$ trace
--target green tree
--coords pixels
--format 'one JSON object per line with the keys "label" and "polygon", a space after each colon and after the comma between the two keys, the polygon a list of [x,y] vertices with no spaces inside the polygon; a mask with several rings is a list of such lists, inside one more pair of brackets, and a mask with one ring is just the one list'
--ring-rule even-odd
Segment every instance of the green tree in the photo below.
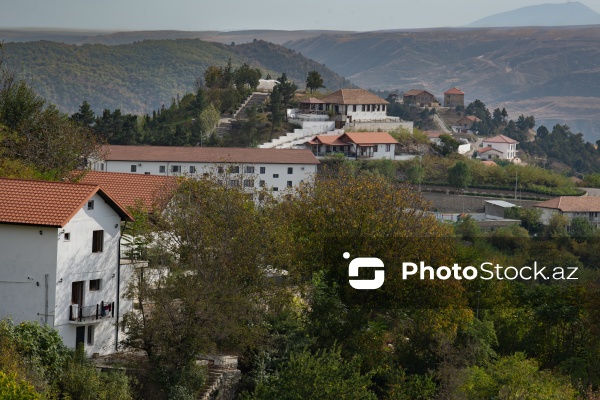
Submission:
{"label": "green tree", "polygon": [[4,400],[35,400],[42,399],[41,395],[37,393],[34,387],[26,381],[22,380],[15,374],[7,374],[0,370],[0,398]]}
{"label": "green tree", "polygon": [[313,70],[309,72],[306,81],[306,87],[311,93],[319,89],[320,88],[325,88],[323,79],[317,70]]}
{"label": "green tree", "polygon": [[288,400],[310,400],[314,399],[333,400],[343,399],[352,400],[358,400],[377,399],[376,395],[368,389],[371,385],[371,374],[361,374],[360,358],[354,358],[349,361],[343,360],[339,347],[328,350],[318,351],[314,354],[306,350],[300,353],[291,355],[289,362],[285,364],[277,374],[260,383],[252,395],[245,397],[249,400],[269,400],[273,399]]}
{"label": "green tree", "polygon": [[283,106],[283,111],[285,114],[285,119],[287,123],[287,109],[291,107],[292,102],[295,96],[295,93],[298,88],[296,84],[288,79],[285,73],[284,73],[277,79],[278,83],[274,86],[276,86],[281,95],[281,102]]}
{"label": "green tree", "polygon": [[442,155],[446,156],[457,151],[460,144],[461,143],[449,134],[441,134],[440,137],[440,144],[434,146]]}
{"label": "green tree", "polygon": [[576,217],[571,220],[570,232],[569,232],[571,236],[578,241],[585,241],[593,237],[595,232],[594,233],[594,228],[590,223],[588,219],[580,217]]}
{"label": "green tree", "polygon": [[285,116],[287,113],[285,107],[283,103],[283,97],[279,85],[275,85],[270,95],[270,100],[268,106],[268,110],[270,113],[268,117],[271,124],[270,140],[273,137],[274,129],[278,128],[283,121]]}
{"label": "green tree", "polygon": [[200,127],[203,135],[210,136],[217,128],[219,124],[220,118],[220,114],[215,108],[213,104],[211,103],[200,113],[199,118]]}
{"label": "green tree", "polygon": [[259,84],[259,81],[262,76],[260,69],[250,67],[248,64],[244,63],[234,71],[234,81],[239,92],[240,91],[244,91],[246,87],[252,90],[256,90]]}
{"label": "green tree", "polygon": [[458,161],[455,165],[448,170],[448,183],[453,187],[459,190],[464,190],[470,184],[472,177],[471,171],[469,166],[466,162],[462,161]]}
{"label": "green tree", "polygon": [[73,120],[85,126],[89,127],[93,125],[95,121],[95,114],[90,105],[85,99],[76,114],[75,112],[71,117]]}

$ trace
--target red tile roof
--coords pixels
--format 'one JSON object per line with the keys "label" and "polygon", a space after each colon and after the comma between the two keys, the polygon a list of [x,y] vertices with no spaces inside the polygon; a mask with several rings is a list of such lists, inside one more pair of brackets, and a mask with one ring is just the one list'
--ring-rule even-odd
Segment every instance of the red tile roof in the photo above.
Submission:
{"label": "red tile roof", "polygon": [[120,204],[97,185],[89,184],[43,181],[19,179],[0,178],[0,223],[61,227],[65,226],[84,205],[97,193],[120,215],[122,220],[129,221],[133,220],[132,216]]}
{"label": "red tile roof", "polygon": [[478,150],[477,150],[479,154],[487,152],[492,150],[497,152],[499,153],[503,153],[503,152],[497,149],[495,149],[489,146],[485,146],[487,147],[481,148]]}
{"label": "red tile roof", "polygon": [[562,196],[535,204],[534,207],[557,209],[563,212],[600,212],[600,197],[590,196]]}
{"label": "red tile roof", "polygon": [[389,104],[389,102],[364,89],[341,89],[321,99],[326,103],[331,104],[341,104],[345,105],[360,104]]}
{"label": "red tile roof", "polygon": [[341,141],[348,141],[347,139],[353,143],[361,145],[374,144],[398,144],[397,140],[392,137],[389,133],[385,132],[347,132],[339,137]]}
{"label": "red tile roof", "polygon": [[435,98],[435,96],[431,93],[425,90],[416,89],[412,89],[402,95],[404,96],[402,97],[408,97],[417,96],[423,93],[425,93]]}
{"label": "red tile roof", "polygon": [[341,135],[319,135],[317,136],[316,136],[307,143],[311,144],[315,144],[336,145],[348,145],[348,143],[340,141],[339,139]]}
{"label": "red tile roof", "polygon": [[485,143],[501,143],[516,144],[520,143],[515,140],[503,135],[498,135],[491,138],[487,138],[482,141]]}
{"label": "red tile roof", "polygon": [[424,134],[429,138],[438,138],[445,133],[441,131],[424,131],[423,134]]}
{"label": "red tile roof", "polygon": [[79,182],[84,183],[98,185],[103,189],[109,192],[113,198],[126,207],[135,207],[139,204],[149,210],[157,207],[162,208],[166,203],[177,186],[177,178],[170,176],[148,175],[140,174],[88,171],[80,178]]}
{"label": "red tile roof", "polygon": [[310,150],[300,149],[272,149],[248,148],[189,147],[161,146],[140,146],[108,145],[103,147],[102,153],[107,161],[187,162],[208,163],[277,164],[320,164]]}
{"label": "red tile roof", "polygon": [[446,94],[462,95],[466,94],[457,88],[455,87],[454,87],[443,93]]}

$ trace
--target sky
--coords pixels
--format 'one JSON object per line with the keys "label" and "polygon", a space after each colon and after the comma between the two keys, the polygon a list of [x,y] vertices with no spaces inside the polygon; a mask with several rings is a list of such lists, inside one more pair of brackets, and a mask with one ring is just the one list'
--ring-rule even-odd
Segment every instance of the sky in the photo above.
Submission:
{"label": "sky", "polygon": [[[481,18],[494,14],[541,3],[562,3],[566,0],[351,0],[183,0],[0,0],[0,29],[13,28],[45,28],[120,31],[149,30],[174,30],[195,31],[214,30],[223,31],[255,29],[309,30],[315,29],[361,31],[462,26]],[[600,0],[579,0],[583,4],[600,13]]]}

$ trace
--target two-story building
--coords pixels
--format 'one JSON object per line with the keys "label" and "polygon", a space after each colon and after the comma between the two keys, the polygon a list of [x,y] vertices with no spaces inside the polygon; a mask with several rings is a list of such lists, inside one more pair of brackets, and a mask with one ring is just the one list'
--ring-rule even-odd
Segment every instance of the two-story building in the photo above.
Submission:
{"label": "two-story building", "polygon": [[516,145],[519,143],[515,140],[503,135],[498,135],[493,137],[484,139],[482,143],[483,148],[478,151],[479,157],[483,159],[488,159],[499,158],[499,159],[511,161],[515,159],[517,154]]}
{"label": "two-story building", "polygon": [[356,159],[388,159],[393,160],[395,156],[395,147],[398,143],[388,132],[347,132],[341,135],[318,135],[306,143],[306,146],[311,149],[316,156],[329,156],[335,154],[342,154],[349,158]]}
{"label": "two-story building", "polygon": [[337,116],[344,116],[348,122],[359,121],[370,121],[383,120],[387,119],[387,108],[389,102],[364,89],[341,89],[321,99],[326,105],[326,109]]}
{"label": "two-story building", "polygon": [[74,347],[81,343],[89,354],[107,354],[115,351],[119,340],[118,321],[123,314],[131,309],[131,302],[124,299],[127,276],[131,273],[120,266],[119,247],[121,222],[133,220],[130,214],[99,185],[0,178],[0,317],[11,317],[17,323],[23,321],[36,321],[56,328],[67,346]]}
{"label": "two-story building", "polygon": [[439,107],[439,102],[435,96],[431,93],[425,90],[413,89],[403,94],[403,101],[405,105],[411,105],[421,107]]}
{"label": "two-story building", "polygon": [[205,174],[218,173],[226,173],[229,185],[250,188],[268,187],[277,193],[287,187],[294,187],[303,181],[312,177],[316,172],[319,162],[310,150],[302,149],[242,148],[151,146],[137,146],[109,145],[103,147],[101,159],[92,161],[91,170],[113,172],[170,176],[181,176],[198,177]]}
{"label": "two-story building", "polygon": [[572,218],[583,218],[596,228],[600,227],[600,197],[592,196],[562,196],[535,204],[534,207],[540,209],[542,212],[540,220],[544,225],[548,225],[553,214],[557,213],[566,217],[569,224],[566,229],[569,229]]}
{"label": "two-story building", "polygon": [[456,106],[464,107],[464,99],[465,93],[459,89],[454,87],[444,92],[444,107],[458,107]]}

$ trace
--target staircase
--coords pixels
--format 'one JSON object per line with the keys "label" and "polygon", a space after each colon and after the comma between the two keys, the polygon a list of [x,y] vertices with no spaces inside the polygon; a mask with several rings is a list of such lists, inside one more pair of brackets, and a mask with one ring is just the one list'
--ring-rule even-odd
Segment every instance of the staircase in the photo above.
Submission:
{"label": "staircase", "polygon": [[237,359],[236,357],[235,363],[236,365],[224,365],[216,360],[209,360],[207,365],[208,367],[208,375],[201,394],[198,398],[200,400],[233,400],[236,396],[237,385],[241,377],[241,371],[237,369]]}
{"label": "staircase", "polygon": [[269,95],[267,93],[257,92],[253,92],[246,102],[243,104],[241,108],[234,113],[235,120],[240,120],[247,119],[247,111],[250,107],[254,106],[259,107],[264,104],[267,99]]}

